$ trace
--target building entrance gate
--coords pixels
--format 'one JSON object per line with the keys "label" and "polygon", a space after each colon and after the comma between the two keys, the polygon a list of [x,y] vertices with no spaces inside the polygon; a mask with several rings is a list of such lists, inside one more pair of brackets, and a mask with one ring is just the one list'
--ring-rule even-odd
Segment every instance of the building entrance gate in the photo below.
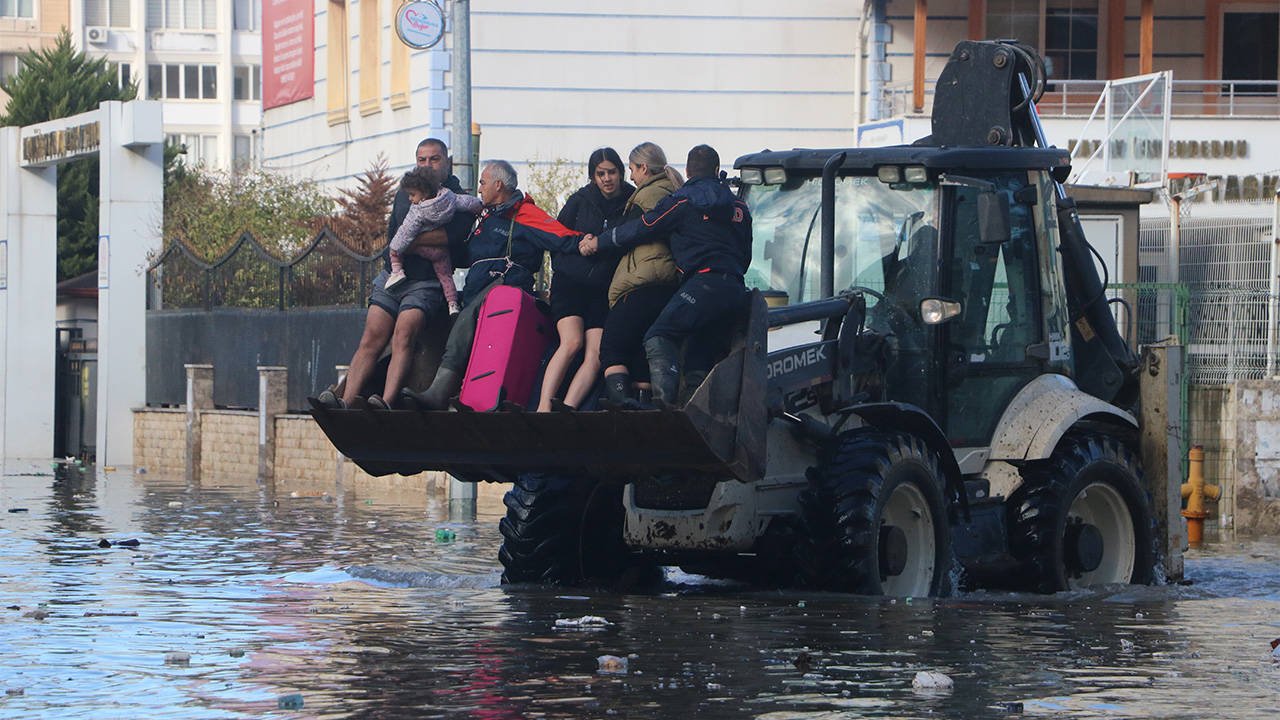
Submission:
{"label": "building entrance gate", "polygon": [[54,452],[56,350],[57,164],[96,154],[100,157],[98,288],[98,339],[95,443],[98,465],[131,464],[133,445],[132,409],[145,403],[145,272],[149,252],[159,250],[163,192],[163,132],[161,103],[155,101],[109,102],[93,111],[32,126],[0,128],[0,460],[48,459]]}

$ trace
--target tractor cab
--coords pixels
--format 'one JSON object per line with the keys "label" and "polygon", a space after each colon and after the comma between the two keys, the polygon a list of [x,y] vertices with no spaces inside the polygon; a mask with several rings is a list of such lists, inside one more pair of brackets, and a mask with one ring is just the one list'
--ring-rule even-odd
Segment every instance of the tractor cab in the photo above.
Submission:
{"label": "tractor cab", "polygon": [[[1019,148],[961,149],[902,147],[853,150],[802,150],[758,153],[738,159],[744,198],[752,209],[755,244],[746,282],[781,306],[824,302],[821,224],[824,167],[839,153],[844,157],[833,174],[831,286],[835,294],[856,295],[865,307],[861,329],[844,329],[857,335],[858,359],[843,366],[855,373],[845,397],[830,398],[828,405],[889,401],[914,405],[938,421],[953,447],[987,445],[1003,410],[1022,387],[1045,373],[1073,375],[1068,315],[1057,244],[1053,175],[1069,161],[1062,151]],[[770,353],[813,341],[824,332],[823,320],[774,328],[769,335]],[[822,400],[810,392],[795,392],[785,398],[786,410],[794,413]]]}

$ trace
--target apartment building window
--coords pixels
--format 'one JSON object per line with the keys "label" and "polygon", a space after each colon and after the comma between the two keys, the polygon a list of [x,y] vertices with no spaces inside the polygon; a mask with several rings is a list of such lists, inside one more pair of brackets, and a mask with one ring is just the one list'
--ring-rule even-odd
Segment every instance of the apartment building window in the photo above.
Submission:
{"label": "apartment building window", "polygon": [[[130,11],[129,0],[85,0],[84,8],[85,14],[85,22],[87,26],[129,27],[130,23]],[[0,0],[0,3],[8,2],[12,0]]]}
{"label": "apartment building window", "polygon": [[20,72],[23,66],[20,55],[12,53],[0,53],[0,81],[5,81]]}
{"label": "apartment building window", "polygon": [[7,17],[13,17],[30,18],[34,17],[33,4],[33,0],[0,0],[0,16]]}
{"label": "apartment building window", "polygon": [[123,88],[127,87],[133,80],[131,72],[131,63],[120,63],[116,65],[116,69],[118,76],[118,82],[120,87]]}
{"label": "apartment building window", "polygon": [[147,0],[147,28],[162,29],[213,30],[217,29],[216,0]]}
{"label": "apartment building window", "polygon": [[179,147],[182,152],[184,164],[190,167],[202,165],[213,167],[217,165],[217,136],[212,134],[168,134],[166,138],[166,143],[171,146]]}
{"label": "apartment building window", "polygon": [[328,0],[326,16],[327,26],[327,120],[330,125],[348,122],[348,80],[349,76],[348,55],[347,6],[345,0]]}
{"label": "apartment building window", "polygon": [[1041,0],[988,0],[985,22],[987,38],[1014,39],[1039,48],[1041,41],[1040,28]]}
{"label": "apartment building window", "polygon": [[359,89],[360,99],[359,108],[362,115],[374,114],[380,110],[380,86],[381,64],[380,45],[381,27],[379,21],[379,3],[374,0],[360,0],[360,28],[359,32],[360,56]]}
{"label": "apartment building window", "polygon": [[261,100],[261,69],[259,65],[236,65],[233,70],[233,99],[238,100]]}
{"label": "apartment building window", "polygon": [[1059,79],[1097,79],[1097,63],[1099,24],[1098,19],[1098,5],[1096,0],[1050,0],[1046,8],[1045,27],[1044,56],[1052,64],[1051,77]]}
{"label": "apartment building window", "polygon": [[260,31],[260,22],[262,11],[261,0],[234,0],[233,11],[233,25],[235,30],[248,31]]}
{"label": "apartment building window", "polygon": [[233,169],[238,171],[248,169],[252,167],[252,139],[250,135],[237,134],[233,136]]}
{"label": "apartment building window", "polygon": [[1047,62],[1050,79],[1096,79],[1098,70],[1098,51],[1099,21],[1097,0],[988,0],[985,21],[987,38],[1015,39],[1039,49]]}
{"label": "apartment building window", "polygon": [[186,64],[149,64],[148,69],[148,99],[217,99],[216,65]]}
{"label": "apartment building window", "polygon": [[1277,94],[1276,81],[1280,76],[1280,12],[1224,12],[1223,17],[1222,68],[1221,77],[1225,80],[1239,81],[1244,80],[1265,81],[1256,83],[1236,82],[1233,86],[1223,85],[1223,93],[1233,88],[1235,93],[1250,95],[1273,96]]}

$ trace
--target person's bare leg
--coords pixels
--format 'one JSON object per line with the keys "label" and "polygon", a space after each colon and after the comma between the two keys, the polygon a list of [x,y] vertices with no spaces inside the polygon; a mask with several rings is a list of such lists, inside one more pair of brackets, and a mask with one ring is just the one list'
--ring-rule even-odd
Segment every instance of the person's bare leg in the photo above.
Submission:
{"label": "person's bare leg", "polygon": [[365,324],[361,339],[351,361],[342,399],[349,408],[371,372],[379,356],[391,337],[395,320],[386,310],[376,305],[371,305],[368,310]]}
{"label": "person's bare leg", "polygon": [[575,408],[580,407],[583,401],[595,383],[600,371],[600,362],[599,351],[604,328],[592,328],[585,331],[585,350],[582,362],[565,395],[565,404]]}
{"label": "person's bare leg", "polygon": [[583,347],[583,329],[584,321],[581,316],[569,316],[557,321],[557,330],[559,337],[559,346],[549,361],[543,379],[538,408],[538,412],[549,412],[551,408],[551,400],[563,381],[573,359]]}
{"label": "person's bare leg", "polygon": [[424,327],[426,316],[422,310],[412,308],[401,311],[396,321],[391,341],[392,350],[383,396],[384,402],[391,406],[396,402],[404,379],[411,365],[416,337],[419,331]]}

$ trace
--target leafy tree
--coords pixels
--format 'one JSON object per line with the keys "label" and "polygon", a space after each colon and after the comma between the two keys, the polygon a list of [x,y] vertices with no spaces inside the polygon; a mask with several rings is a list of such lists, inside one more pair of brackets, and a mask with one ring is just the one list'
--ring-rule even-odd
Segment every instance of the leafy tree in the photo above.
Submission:
{"label": "leafy tree", "polygon": [[520,184],[523,190],[534,200],[538,207],[555,217],[569,196],[585,183],[585,175],[583,165],[559,156],[551,161],[539,161],[536,157],[528,163],[528,168]]}
{"label": "leafy tree", "polygon": [[[137,88],[131,83],[121,87],[115,71],[104,58],[91,58],[73,47],[70,33],[64,28],[51,47],[25,52],[21,59],[23,67],[18,73],[0,82],[0,86],[10,97],[0,118],[0,126],[23,126],[74,115],[96,109],[101,102],[111,100],[127,101],[136,98]],[[57,224],[59,279],[74,277],[92,270],[97,263],[99,160],[93,157],[60,166],[58,170],[58,220]]]}
{"label": "leafy tree", "polygon": [[166,242],[182,239],[193,252],[208,261],[218,260],[248,230],[261,246],[278,259],[290,259],[313,239],[321,220],[330,216],[333,202],[315,183],[265,171],[232,173],[182,165],[171,174],[165,192],[162,232]]}
{"label": "leafy tree", "polygon": [[397,188],[397,181],[388,172],[388,160],[380,153],[368,169],[357,178],[356,189],[341,188],[336,199],[340,212],[333,217],[331,224],[334,233],[354,251],[364,255],[372,255],[385,245],[388,219]]}

